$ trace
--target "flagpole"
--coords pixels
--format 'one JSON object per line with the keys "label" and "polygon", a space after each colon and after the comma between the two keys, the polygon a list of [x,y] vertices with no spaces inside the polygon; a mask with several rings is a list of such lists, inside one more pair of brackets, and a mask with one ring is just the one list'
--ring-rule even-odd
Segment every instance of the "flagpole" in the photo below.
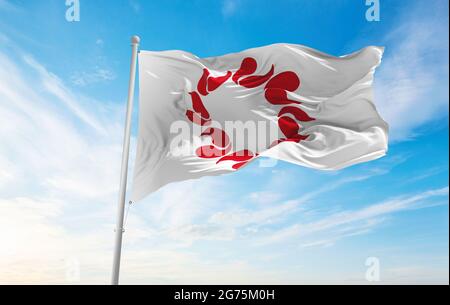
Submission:
{"label": "flagpole", "polygon": [[120,187],[118,207],[117,222],[115,232],[115,245],[111,285],[119,285],[120,262],[121,258],[122,241],[124,230],[123,226],[124,220],[127,179],[129,155],[131,128],[131,120],[133,108],[133,104],[135,84],[137,60],[138,51],[140,40],[139,36],[133,36],[131,40],[132,51],[129,86],[125,130],[124,136],[121,169]]}

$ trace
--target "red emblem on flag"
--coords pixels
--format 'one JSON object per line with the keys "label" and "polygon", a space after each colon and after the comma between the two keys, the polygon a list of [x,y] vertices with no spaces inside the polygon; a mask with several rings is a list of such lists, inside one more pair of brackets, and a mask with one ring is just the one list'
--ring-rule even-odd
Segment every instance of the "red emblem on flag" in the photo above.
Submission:
{"label": "red emblem on flag", "polygon": [[212,77],[209,69],[204,69],[203,74],[197,84],[197,91],[189,92],[192,102],[192,109],[186,111],[186,115],[189,120],[195,124],[208,128],[200,135],[203,137],[210,137],[212,144],[199,147],[196,151],[196,155],[201,158],[210,159],[217,159],[216,164],[226,161],[234,161],[232,168],[237,170],[259,155],[257,152],[253,152],[247,149],[239,151],[234,151],[228,134],[223,129],[212,127],[208,127],[211,123],[213,119],[205,106],[202,99],[211,94],[231,78],[236,85],[246,88],[253,88],[264,86],[265,96],[266,101],[273,105],[279,105],[281,108],[278,114],[278,127],[284,136],[272,143],[271,147],[275,146],[286,141],[298,143],[308,138],[310,136],[301,134],[302,126],[302,122],[309,122],[315,120],[299,107],[300,101],[289,99],[288,93],[296,91],[300,87],[301,83],[300,79],[296,73],[291,71],[286,71],[275,75],[275,65],[264,75],[253,75],[257,69],[257,63],[254,58],[248,57],[243,60],[239,69],[235,72],[228,71],[225,75],[217,77]]}

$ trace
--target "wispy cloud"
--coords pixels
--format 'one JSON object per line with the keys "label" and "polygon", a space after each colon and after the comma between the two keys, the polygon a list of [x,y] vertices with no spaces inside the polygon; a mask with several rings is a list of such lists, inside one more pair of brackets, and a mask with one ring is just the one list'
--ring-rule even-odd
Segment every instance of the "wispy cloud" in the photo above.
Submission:
{"label": "wispy cloud", "polygon": [[249,199],[254,202],[262,205],[280,201],[281,197],[282,197],[280,193],[273,191],[263,191],[261,192],[254,192],[249,195]]}
{"label": "wispy cloud", "polygon": [[240,4],[240,0],[223,0],[222,5],[222,15],[225,17],[229,17],[233,15],[238,11]]}
{"label": "wispy cloud", "polygon": [[431,5],[424,2],[417,7],[413,7],[405,16],[401,16],[398,22],[398,26],[385,39],[385,44],[391,46],[386,49],[385,58],[376,78],[376,86],[377,104],[382,115],[391,126],[391,139],[395,141],[409,139],[421,131],[417,129],[426,123],[435,122],[447,116],[449,102],[448,79],[449,59],[448,40],[448,1],[433,1]]}
{"label": "wispy cloud", "polygon": [[[0,131],[1,147],[2,178],[15,176],[14,183],[21,181],[25,190],[28,182],[48,189],[54,195],[58,190],[90,198],[107,193],[111,194],[115,192],[121,147],[121,109],[74,93],[55,75],[47,71],[45,67],[29,56],[22,57],[24,66],[20,67],[4,54],[0,52],[0,63],[2,67],[0,74],[0,112],[3,118]],[[85,107],[81,101],[87,102],[89,108]]]}
{"label": "wispy cloud", "polygon": [[436,166],[438,167],[434,167],[430,168],[411,176],[403,181],[402,184],[409,184],[424,180],[428,178],[433,177],[446,171],[448,171],[448,168],[443,166]]}
{"label": "wispy cloud", "polygon": [[318,221],[304,224],[296,224],[280,230],[261,240],[258,244],[265,244],[277,242],[287,239],[297,237],[309,237],[314,234],[339,230],[342,232],[327,242],[331,243],[349,234],[354,234],[362,230],[365,232],[374,226],[379,224],[382,219],[388,215],[402,211],[433,206],[437,203],[432,199],[438,199],[443,198],[444,200],[438,201],[438,204],[448,204],[448,200],[444,199],[449,196],[449,187],[439,189],[431,190],[415,195],[406,196],[385,201],[380,203],[374,204],[359,210],[349,211],[345,211],[334,213]]}
{"label": "wispy cloud", "polygon": [[111,70],[105,68],[101,68],[97,66],[92,71],[88,72],[75,72],[71,77],[72,83],[78,86],[83,86],[92,85],[98,83],[107,82],[116,79],[116,74]]}
{"label": "wispy cloud", "polygon": [[[156,199],[158,204],[147,203],[153,207],[150,214],[163,216],[161,211],[165,210],[166,201],[179,217],[174,221],[165,217],[159,218],[156,222],[164,224],[162,229],[154,228],[169,239],[181,240],[189,244],[199,240],[230,240],[244,238],[256,237],[269,226],[285,222],[287,218],[293,215],[311,214],[311,209],[306,206],[320,197],[333,192],[348,185],[356,185],[372,178],[389,173],[391,167],[403,162],[404,158],[394,158],[395,162],[389,161],[385,167],[374,168],[363,175],[356,175],[344,177],[336,177],[335,181],[331,182],[310,191],[297,198],[285,199],[283,194],[272,191],[264,191],[251,193],[249,197],[251,204],[246,208],[233,205],[226,209],[222,208],[227,205],[227,198],[218,198],[215,189],[221,189],[220,185],[215,185],[210,181],[196,187],[195,196],[186,196],[185,188],[194,190],[194,186],[185,185],[169,186],[170,189],[163,191],[165,197]],[[212,203],[209,198],[216,198]],[[266,198],[271,199],[270,203]],[[155,219],[151,222],[155,224]]]}
{"label": "wispy cloud", "polygon": [[79,102],[77,102],[78,98],[69,90],[57,76],[53,74],[48,71],[40,64],[29,55],[25,55],[23,59],[29,66],[39,73],[41,83],[48,92],[57,97],[59,101],[64,103],[69,109],[73,113],[77,116],[84,122],[95,129],[96,131],[104,134],[105,132],[104,128],[96,118],[95,118],[87,111],[80,106]]}
{"label": "wispy cloud", "polygon": [[[449,284],[449,272],[448,268],[441,268],[437,267],[427,268],[422,266],[416,265],[402,265],[402,266],[387,268],[383,273],[383,283],[398,284],[404,284],[413,285],[418,284],[437,285],[435,284],[441,285],[445,283]],[[444,259],[448,261],[448,257]]]}
{"label": "wispy cloud", "polygon": [[1,48],[0,53],[0,112],[2,119],[0,123],[0,219],[0,239],[3,245],[0,250],[0,283],[65,283],[66,261],[75,256],[83,266],[92,266],[92,275],[83,279],[95,282],[97,272],[101,272],[104,283],[109,268],[110,238],[113,231],[113,209],[104,203],[115,203],[118,181],[121,147],[122,125],[122,109],[75,93],[58,77],[29,55],[22,56],[22,50],[14,48],[14,58]]}

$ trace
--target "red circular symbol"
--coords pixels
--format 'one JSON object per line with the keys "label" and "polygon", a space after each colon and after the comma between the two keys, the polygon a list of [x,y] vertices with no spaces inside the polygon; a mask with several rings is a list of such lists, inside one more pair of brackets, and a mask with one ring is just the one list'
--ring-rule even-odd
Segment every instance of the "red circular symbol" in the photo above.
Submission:
{"label": "red circular symbol", "polygon": [[208,127],[211,123],[213,119],[204,104],[202,98],[207,96],[216,90],[227,81],[231,78],[236,85],[248,88],[253,88],[264,86],[265,96],[266,101],[273,105],[280,105],[281,109],[278,114],[278,126],[284,136],[272,143],[271,148],[285,141],[299,143],[310,136],[299,134],[302,127],[301,122],[309,122],[315,120],[304,111],[296,106],[302,103],[288,98],[288,92],[295,92],[301,85],[300,79],[296,73],[291,71],[286,71],[275,75],[275,67],[273,64],[270,70],[264,75],[253,75],[257,69],[257,62],[254,58],[248,57],[243,60],[239,69],[235,72],[228,71],[225,75],[218,77],[212,77],[209,69],[204,69],[203,74],[198,82],[197,90],[189,93],[192,101],[192,109],[186,111],[186,115],[189,120],[195,124],[206,127],[206,131],[202,132],[201,137],[210,137],[213,145],[201,146],[196,151],[196,155],[201,158],[210,159],[219,159],[215,162],[218,164],[224,161],[234,161],[233,169],[237,170],[259,155],[249,150],[233,151],[229,136],[223,129],[212,127]]}

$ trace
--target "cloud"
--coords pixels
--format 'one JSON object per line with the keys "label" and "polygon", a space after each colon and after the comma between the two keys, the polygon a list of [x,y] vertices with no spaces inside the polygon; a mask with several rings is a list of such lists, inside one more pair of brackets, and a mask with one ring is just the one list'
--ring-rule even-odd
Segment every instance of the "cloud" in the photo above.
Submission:
{"label": "cloud", "polygon": [[79,260],[83,270],[89,270],[89,275],[84,274],[83,280],[89,282],[100,281],[106,284],[110,267],[114,213],[120,169],[121,144],[123,131],[123,107],[85,97],[75,92],[57,76],[50,72],[34,58],[14,46],[12,55],[7,54],[8,46],[1,46],[0,51],[0,93],[0,157],[0,238],[2,245],[0,252],[0,283],[66,283],[67,263],[74,257]]}
{"label": "cloud", "polygon": [[[415,284],[440,285],[444,283],[449,283],[449,272],[448,268],[432,267],[425,267],[418,265],[402,265],[400,266],[387,268],[387,269],[383,271],[382,278],[383,283],[390,284],[417,285]],[[448,257],[446,262],[448,265]]]}
{"label": "cloud", "polygon": [[79,105],[79,97],[75,97],[75,96],[63,83],[57,76],[49,72],[41,65],[37,62],[29,55],[25,55],[23,58],[25,62],[39,74],[41,83],[46,90],[51,94],[55,96],[59,101],[64,103],[67,107],[85,123],[86,123],[95,129],[96,131],[104,134],[105,131],[98,120],[92,116],[89,112]]}
{"label": "cloud", "polygon": [[310,236],[307,241],[300,241],[299,245],[302,248],[314,248],[318,247],[320,248],[324,247],[326,248],[334,246],[338,241],[345,238],[357,236],[367,234],[371,232],[374,227],[382,223],[385,219],[372,219],[365,222],[354,225],[350,225],[335,231],[327,232],[325,237],[318,237]]}
{"label": "cloud", "polygon": [[377,73],[376,82],[376,101],[382,116],[389,124],[391,128],[390,136],[392,141],[406,140],[414,137],[421,132],[420,127],[428,123],[437,122],[443,118],[447,117],[449,101],[448,80],[449,59],[448,48],[448,5],[448,1],[433,1],[412,9],[406,16],[401,17],[398,26],[383,40],[387,46],[384,61]]}
{"label": "cloud", "polygon": [[[81,283],[107,283],[110,270],[123,126],[123,105],[111,105],[82,95],[33,57],[14,50],[14,55],[9,55],[0,47],[0,130],[0,239],[0,283],[68,283],[67,273],[73,260],[80,262]],[[298,283],[297,267],[282,269],[278,266],[271,270],[268,262],[274,257],[284,263],[285,257],[278,252],[293,242],[299,249],[294,255],[321,247],[332,247],[338,240],[372,232],[394,213],[441,204],[444,197],[448,197],[448,187],[386,201],[356,210],[338,210],[334,207],[317,212],[314,202],[323,195],[388,172],[385,168],[371,171],[369,166],[363,172],[349,177],[336,174],[334,181],[299,197],[289,198],[289,193],[274,191],[284,183],[240,198],[237,192],[223,192],[225,180],[214,178],[171,185],[131,208],[125,235],[122,279],[127,283],[177,284],[196,283]],[[100,73],[99,80],[91,80],[89,73],[79,73],[78,85],[100,83],[107,73]],[[235,5],[223,11],[229,16],[237,12],[237,1],[231,1]],[[403,270],[392,270],[392,277],[408,273],[408,266]],[[0,41],[9,41],[8,37],[0,35]],[[404,130],[419,126],[411,123]],[[268,247],[261,250],[266,240],[270,243]],[[415,274],[424,274],[428,270],[419,270]],[[264,260],[264,264],[258,264],[258,260]]]}
{"label": "cloud", "polygon": [[105,68],[96,67],[90,72],[75,72],[71,77],[71,82],[78,86],[85,86],[94,84],[98,83],[102,83],[114,80],[117,76],[113,71]]}
{"label": "cloud", "polygon": [[[153,219],[152,223],[162,223],[166,225],[164,229],[159,229],[160,234],[166,238],[185,242],[189,245],[196,241],[203,240],[229,240],[256,237],[270,226],[283,223],[292,215],[306,215],[312,212],[306,205],[313,202],[318,198],[345,186],[363,182],[374,177],[389,173],[390,168],[404,161],[404,158],[392,158],[395,160],[387,160],[385,167],[373,168],[365,174],[337,178],[332,182],[306,193],[299,197],[288,200],[282,200],[285,196],[280,193],[265,191],[250,193],[249,198],[252,204],[246,205],[241,202],[224,209],[228,201],[235,201],[226,197],[218,198],[213,190],[222,188],[221,184],[212,185],[212,179],[200,186],[196,186],[196,190],[193,197],[186,195],[188,189],[194,189],[194,185],[183,185],[169,186],[165,193],[164,200],[156,199],[156,203],[144,203],[154,208],[147,214],[156,215],[162,215],[160,211],[165,209],[164,204],[169,203],[180,217],[175,221],[162,217],[157,220]],[[272,200],[269,202],[263,198],[267,195]],[[212,203],[209,198],[216,198]],[[140,213],[148,213],[141,210]]]}
{"label": "cloud", "polygon": [[425,170],[414,175],[412,175],[401,183],[402,184],[409,184],[417,182],[437,175],[443,173],[447,171],[448,173],[448,167],[444,166],[438,166],[436,167],[432,167]]}
{"label": "cloud", "polygon": [[[2,144],[0,151],[3,156],[2,164],[7,164],[2,169],[2,179],[14,177],[7,185],[20,182],[20,186],[34,185],[33,190],[38,186],[54,193],[58,192],[86,198],[98,198],[115,193],[118,177],[121,148],[121,107],[109,107],[104,103],[85,98],[70,91],[60,79],[51,73],[29,56],[23,57],[26,73],[9,58],[0,53],[0,63],[2,67],[0,74],[0,113],[4,119],[1,124],[0,137]],[[81,102],[85,100],[89,107],[89,112]],[[37,73],[37,77],[31,73],[30,67]]]}
{"label": "cloud", "polygon": [[105,42],[103,38],[98,38],[95,40],[94,53],[98,55],[93,55],[91,61],[90,68],[85,70],[79,71],[75,71],[71,73],[70,80],[71,84],[78,87],[93,86],[99,84],[105,84],[110,83],[116,79],[117,79],[117,75],[115,71],[110,67],[111,62],[103,55],[104,51]]}
{"label": "cloud", "polygon": [[3,186],[10,182],[14,180],[17,175],[15,168],[13,163],[5,158],[5,157],[0,155],[0,191],[3,187]]}
{"label": "cloud", "polygon": [[200,258],[193,254],[179,251],[157,250],[140,250],[138,251],[130,251],[124,261],[123,281],[132,284],[174,284],[185,285],[189,283],[195,283],[200,285],[221,284],[280,284],[291,280],[291,276],[287,272],[270,270],[262,268],[256,268],[250,263],[244,260],[239,259],[218,261],[210,258]]}
{"label": "cloud", "polygon": [[[419,194],[396,198],[372,205],[359,210],[349,211],[345,211],[334,213],[318,221],[304,224],[299,223],[277,231],[261,240],[258,244],[263,245],[279,242],[287,239],[299,237],[305,238],[313,236],[317,241],[317,235],[324,232],[335,234],[338,229],[342,234],[338,234],[332,239],[327,242],[332,243],[338,239],[354,233],[362,230],[366,231],[374,226],[379,224],[383,217],[402,211],[424,208],[436,205],[436,202],[432,199],[438,199],[449,196],[449,187],[427,191]],[[437,204],[442,204],[439,200]]]}
{"label": "cloud", "polygon": [[223,0],[222,5],[222,15],[225,17],[230,17],[236,13],[239,8],[240,4],[240,1],[238,0]]}
{"label": "cloud", "polygon": [[281,194],[278,193],[273,191],[263,191],[261,192],[254,192],[249,195],[249,199],[254,202],[260,204],[268,204],[270,203],[279,201],[281,198]]}
{"label": "cloud", "polygon": [[279,203],[275,205],[261,209],[257,210],[236,210],[229,212],[220,212],[212,215],[209,221],[214,224],[226,226],[237,227],[244,227],[250,225],[255,225],[262,226],[265,224],[273,222],[280,217],[296,210],[299,204],[297,201],[293,200],[285,203]]}
{"label": "cloud", "polygon": [[[63,233],[60,227],[47,225],[44,220],[48,217],[55,217],[60,214],[60,205],[50,202],[45,202],[28,198],[17,198],[13,200],[0,200],[0,239],[3,245],[0,250],[0,283],[28,282],[32,282],[38,279],[37,273],[41,276],[46,275],[50,281],[51,273],[37,272],[36,268],[46,269],[48,265],[45,263],[54,259],[56,254],[63,249]],[[39,261],[42,265],[33,265]],[[32,265],[27,264],[32,261]]]}

